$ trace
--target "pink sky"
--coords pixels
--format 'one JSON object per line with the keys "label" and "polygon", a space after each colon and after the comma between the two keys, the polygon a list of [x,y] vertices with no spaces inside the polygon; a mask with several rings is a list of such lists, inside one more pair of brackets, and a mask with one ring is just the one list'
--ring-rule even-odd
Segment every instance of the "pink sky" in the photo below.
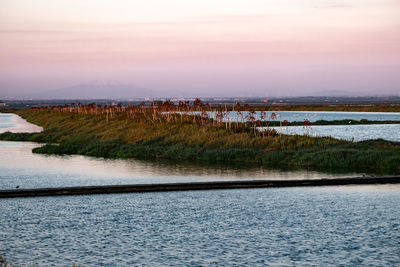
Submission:
{"label": "pink sky", "polygon": [[233,95],[246,92],[252,95],[301,95],[324,91],[340,91],[363,95],[368,94],[399,94],[400,88],[400,2],[396,0],[356,0],[352,1],[294,0],[262,0],[213,1],[155,0],[139,1],[117,0],[112,1],[100,0],[1,0],[0,5],[0,96],[22,95],[92,82],[135,84],[161,93],[168,91],[210,92],[210,94]]}

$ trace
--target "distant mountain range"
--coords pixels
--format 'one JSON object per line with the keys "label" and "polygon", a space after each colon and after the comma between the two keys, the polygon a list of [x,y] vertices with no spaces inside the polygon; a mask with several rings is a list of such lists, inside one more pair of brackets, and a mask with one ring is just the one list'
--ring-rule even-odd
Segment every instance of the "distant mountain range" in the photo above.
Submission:
{"label": "distant mountain range", "polygon": [[150,90],[131,84],[93,82],[95,83],[81,84],[53,90],[49,90],[40,92],[20,95],[8,94],[0,95],[0,98],[11,99],[34,99],[32,100],[47,99],[51,100],[58,99],[64,99],[68,100],[77,99],[122,99],[127,100],[135,98],[161,98],[192,97],[200,97],[204,98],[211,97],[250,97],[248,98],[261,97],[267,98],[276,97],[282,97],[286,98],[310,96],[317,97],[377,97],[400,96],[399,92],[388,93],[384,94],[371,94],[365,93],[362,95],[356,92],[340,90],[333,90],[315,91],[311,93],[296,94],[295,92],[281,91],[281,94],[275,94],[271,95],[267,92],[258,91],[254,92],[250,90],[219,90],[218,88],[205,90]]}
{"label": "distant mountain range", "polygon": [[352,97],[357,96],[357,94],[352,92],[337,90],[326,90],[324,91],[317,91],[310,94],[308,95],[317,96],[315,97],[328,96],[345,97]]}
{"label": "distant mountain range", "polygon": [[54,90],[53,90],[32,94],[28,97],[34,99],[91,99],[95,98],[100,99],[127,99],[132,98],[151,97],[155,97],[158,95],[156,93],[150,90],[139,87],[135,85],[129,84],[81,84],[73,86]]}

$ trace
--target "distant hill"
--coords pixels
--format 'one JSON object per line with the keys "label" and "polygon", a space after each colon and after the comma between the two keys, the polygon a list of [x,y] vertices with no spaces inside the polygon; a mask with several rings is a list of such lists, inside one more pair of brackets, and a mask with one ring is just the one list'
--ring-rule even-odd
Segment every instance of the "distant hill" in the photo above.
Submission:
{"label": "distant hill", "polygon": [[152,91],[147,89],[141,88],[131,84],[81,84],[73,86],[54,90],[52,90],[33,94],[29,96],[29,98],[36,99],[124,99],[144,97],[154,97],[157,95]]}
{"label": "distant hill", "polygon": [[325,90],[323,91],[317,91],[310,94],[309,94],[310,96],[321,97],[353,97],[357,96],[357,94],[350,91],[338,90]]}
{"label": "distant hill", "polygon": [[387,89],[380,92],[366,92],[362,94],[358,92],[354,92],[350,90],[347,91],[343,90],[332,90],[316,91],[309,94],[308,93],[309,96],[320,97],[372,97],[381,97],[396,96],[400,96],[399,91],[393,90],[387,90]]}

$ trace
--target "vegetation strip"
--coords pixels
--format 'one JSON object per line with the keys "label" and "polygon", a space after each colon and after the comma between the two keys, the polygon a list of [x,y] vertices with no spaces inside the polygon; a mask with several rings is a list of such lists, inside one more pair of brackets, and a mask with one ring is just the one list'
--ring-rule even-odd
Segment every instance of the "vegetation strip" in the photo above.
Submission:
{"label": "vegetation strip", "polygon": [[200,190],[234,189],[255,188],[293,187],[318,186],[356,185],[375,184],[396,184],[400,183],[400,176],[386,176],[384,177],[358,177],[334,179],[320,179],[298,180],[260,180],[238,181],[205,182],[183,183],[144,184],[126,185],[87,186],[77,187],[47,188],[8,190],[0,190],[0,198],[34,197],[39,196],[51,196],[74,195],[101,194],[130,193],[156,192],[175,191]]}
{"label": "vegetation strip", "polygon": [[[229,164],[247,166],[260,166],[268,168],[289,169],[309,169],[334,173],[360,172],[375,175],[400,175],[400,142],[385,141],[381,139],[356,142],[336,139],[329,137],[313,137],[305,135],[285,135],[283,131],[268,128],[264,131],[258,131],[257,127],[266,123],[269,127],[285,125],[285,121],[276,121],[276,114],[270,118],[275,120],[271,125],[264,113],[261,121],[254,119],[255,111],[248,107],[237,104],[235,108],[241,118],[240,122],[234,122],[225,117],[226,111],[213,110],[216,120],[209,118],[207,114],[210,105],[197,100],[192,103],[155,102],[148,106],[141,104],[134,106],[103,106],[95,104],[85,105],[79,104],[19,110],[15,112],[28,121],[44,128],[41,133],[0,133],[0,140],[40,142],[47,145],[33,149],[34,153],[58,155],[70,155],[75,154],[107,158],[164,159],[211,164]],[[309,121],[303,121],[303,128],[312,127]]]}

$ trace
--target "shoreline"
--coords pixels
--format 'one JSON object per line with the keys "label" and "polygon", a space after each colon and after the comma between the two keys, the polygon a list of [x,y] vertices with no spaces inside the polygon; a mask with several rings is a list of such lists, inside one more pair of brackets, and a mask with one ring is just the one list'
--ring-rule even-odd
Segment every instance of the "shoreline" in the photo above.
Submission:
{"label": "shoreline", "polygon": [[154,114],[147,109],[139,110],[114,110],[112,118],[108,110],[93,111],[93,114],[88,114],[90,107],[80,107],[79,113],[74,109],[66,111],[25,109],[17,113],[28,121],[42,126],[45,130],[39,133],[5,133],[0,135],[0,140],[17,141],[31,141],[46,144],[43,146],[33,149],[33,153],[60,155],[70,155],[74,154],[97,157],[108,158],[165,159],[169,160],[194,161],[211,164],[216,163],[249,165],[253,164],[261,167],[274,168],[291,168],[304,169],[328,172],[335,170],[386,175],[398,175],[400,171],[398,163],[400,159],[400,142],[393,142],[380,139],[356,142],[341,140],[328,137],[313,137],[306,135],[281,135],[273,130],[266,133],[257,133],[254,125],[236,123],[231,125],[206,120],[201,117],[189,117],[169,116],[159,111]]}
{"label": "shoreline", "polygon": [[2,113],[0,114],[10,115],[12,116],[11,120],[11,124],[14,124],[15,126],[11,128],[4,128],[0,129],[0,133],[8,132],[15,133],[39,133],[43,131],[43,127],[30,123],[21,117],[17,114],[13,113]]}
{"label": "shoreline", "polygon": [[391,184],[400,184],[400,176],[381,176],[379,177],[357,177],[333,179],[318,179],[296,180],[258,180],[236,181],[203,182],[183,183],[140,184],[120,185],[86,186],[51,188],[19,189],[7,190],[0,190],[0,198],[38,197],[49,196],[61,196],[82,195],[105,194],[137,193],[158,192],[184,191],[203,190],[215,190],[238,189],[265,188],[300,187],[332,186],[351,185]]}

